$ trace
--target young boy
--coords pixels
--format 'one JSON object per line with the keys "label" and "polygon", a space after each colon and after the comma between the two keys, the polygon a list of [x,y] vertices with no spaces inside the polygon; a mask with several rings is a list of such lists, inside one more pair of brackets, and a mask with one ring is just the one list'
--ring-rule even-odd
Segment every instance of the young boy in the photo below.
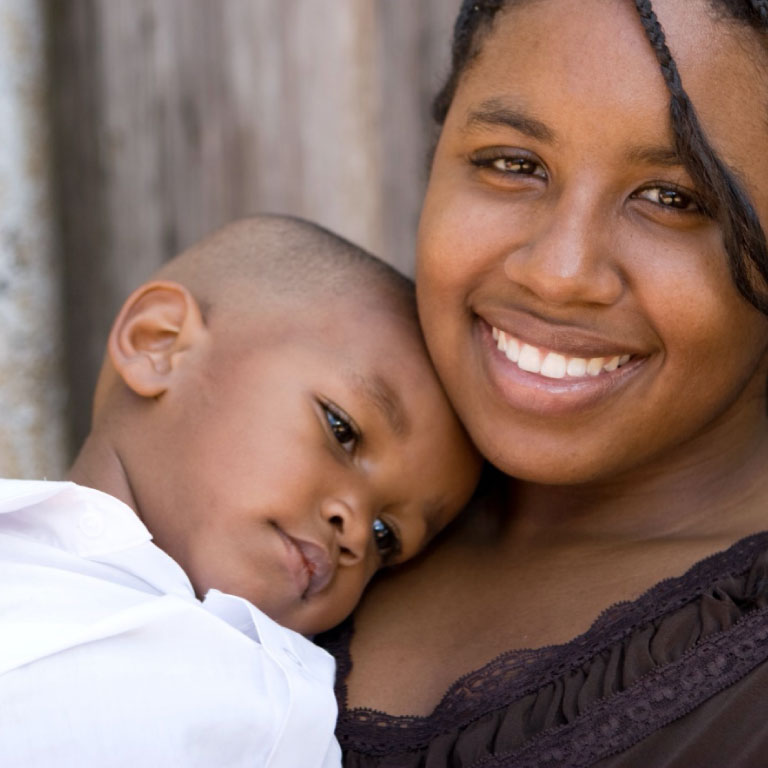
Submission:
{"label": "young boy", "polygon": [[259,766],[303,768],[339,765],[331,657],[302,636],[332,627],[350,613],[375,570],[410,559],[464,505],[476,482],[479,462],[449,406],[429,362],[418,329],[411,284],[387,266],[316,226],[282,217],[263,217],[232,224],[170,263],[126,301],[113,326],[95,398],[93,428],[65,483],[0,481],[0,762],[5,768],[53,766]]}

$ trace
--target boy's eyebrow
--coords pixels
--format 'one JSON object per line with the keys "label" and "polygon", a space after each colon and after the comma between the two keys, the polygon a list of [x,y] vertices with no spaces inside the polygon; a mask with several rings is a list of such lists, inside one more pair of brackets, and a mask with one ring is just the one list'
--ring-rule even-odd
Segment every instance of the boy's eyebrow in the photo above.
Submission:
{"label": "boy's eyebrow", "polygon": [[442,499],[432,499],[425,504],[423,508],[423,514],[426,525],[426,542],[431,541],[438,532],[444,527],[441,523],[441,516],[443,509],[443,503]]}
{"label": "boy's eyebrow", "polygon": [[504,126],[509,127],[535,139],[549,143],[554,143],[556,138],[554,131],[541,121],[512,106],[505,104],[501,99],[493,98],[482,102],[477,109],[472,110],[469,114],[465,126],[465,130],[469,131],[478,126]]}
{"label": "boy's eyebrow", "polygon": [[355,374],[354,378],[364,396],[382,413],[395,435],[404,436],[410,432],[410,423],[407,416],[400,396],[381,375],[375,374],[368,376],[360,374]]}

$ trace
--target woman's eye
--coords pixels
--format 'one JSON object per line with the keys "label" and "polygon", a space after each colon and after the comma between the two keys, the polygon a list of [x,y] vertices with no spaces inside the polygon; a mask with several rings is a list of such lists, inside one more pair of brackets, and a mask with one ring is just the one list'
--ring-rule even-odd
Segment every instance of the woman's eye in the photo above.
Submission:
{"label": "woman's eye", "polygon": [[701,212],[701,207],[694,198],[693,196],[677,188],[671,187],[656,186],[646,188],[635,193],[634,197],[647,200],[664,208],[669,208],[685,212]]}
{"label": "woman's eye", "polygon": [[482,150],[472,155],[471,160],[472,164],[480,168],[484,168],[499,174],[507,175],[532,176],[547,179],[547,172],[543,165],[535,159],[525,155],[510,153],[509,150],[502,151],[493,148],[489,150]]}
{"label": "woman's eye", "polygon": [[378,552],[384,564],[392,561],[401,552],[401,545],[397,533],[393,527],[380,518],[376,518],[373,523],[373,538]]}
{"label": "woman's eye", "polygon": [[538,175],[543,176],[543,169],[539,164],[525,157],[516,157],[512,158],[504,157],[493,160],[489,166],[500,172],[527,175]]}
{"label": "woman's eye", "polygon": [[357,446],[360,436],[358,430],[351,422],[341,411],[334,408],[327,404],[322,404],[323,411],[330,431],[334,438],[347,452],[352,453]]}

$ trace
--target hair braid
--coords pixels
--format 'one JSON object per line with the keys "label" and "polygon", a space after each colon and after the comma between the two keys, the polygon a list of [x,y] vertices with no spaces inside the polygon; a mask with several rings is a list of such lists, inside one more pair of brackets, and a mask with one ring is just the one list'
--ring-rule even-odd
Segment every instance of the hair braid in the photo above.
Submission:
{"label": "hair braid", "polygon": [[682,85],[676,64],[667,45],[664,32],[653,9],[650,0],[635,0],[635,4],[648,39],[652,47],[664,75],[665,81],[673,96],[682,92]]}
{"label": "hair braid", "polygon": [[478,30],[482,24],[490,25],[496,13],[506,4],[506,0],[463,0],[454,25],[451,56],[452,61],[450,75],[434,99],[432,105],[432,117],[440,126],[444,121],[453,98],[460,77],[479,49]]}
{"label": "hair braid", "polygon": [[765,0],[750,0],[750,6],[757,16],[759,20],[764,26],[768,27],[768,2]]}
{"label": "hair braid", "polygon": [[[768,251],[765,235],[753,206],[733,175],[724,165],[707,140],[690,99],[683,87],[677,66],[666,43],[664,32],[653,10],[650,0],[634,0],[644,29],[658,62],[670,95],[670,115],[678,153],[704,198],[704,204],[708,213],[718,219],[722,227],[724,244],[729,257],[732,277],[738,289],[747,300],[764,313],[768,314],[768,296],[755,285],[758,275],[762,287],[768,286]],[[753,0],[752,6],[760,5],[768,18],[766,3]]]}

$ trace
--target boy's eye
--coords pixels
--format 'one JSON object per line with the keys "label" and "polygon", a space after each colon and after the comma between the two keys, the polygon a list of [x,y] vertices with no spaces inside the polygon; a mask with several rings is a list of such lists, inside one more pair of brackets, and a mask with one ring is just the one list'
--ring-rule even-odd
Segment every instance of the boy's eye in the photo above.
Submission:
{"label": "boy's eye", "polygon": [[354,452],[360,437],[359,432],[348,417],[338,407],[323,403],[322,406],[327,423],[332,435],[336,440],[346,451],[350,453]]}
{"label": "boy's eye", "polygon": [[382,561],[385,565],[390,562],[400,554],[401,546],[397,533],[392,526],[380,518],[376,518],[373,523],[373,536],[376,547]]}

